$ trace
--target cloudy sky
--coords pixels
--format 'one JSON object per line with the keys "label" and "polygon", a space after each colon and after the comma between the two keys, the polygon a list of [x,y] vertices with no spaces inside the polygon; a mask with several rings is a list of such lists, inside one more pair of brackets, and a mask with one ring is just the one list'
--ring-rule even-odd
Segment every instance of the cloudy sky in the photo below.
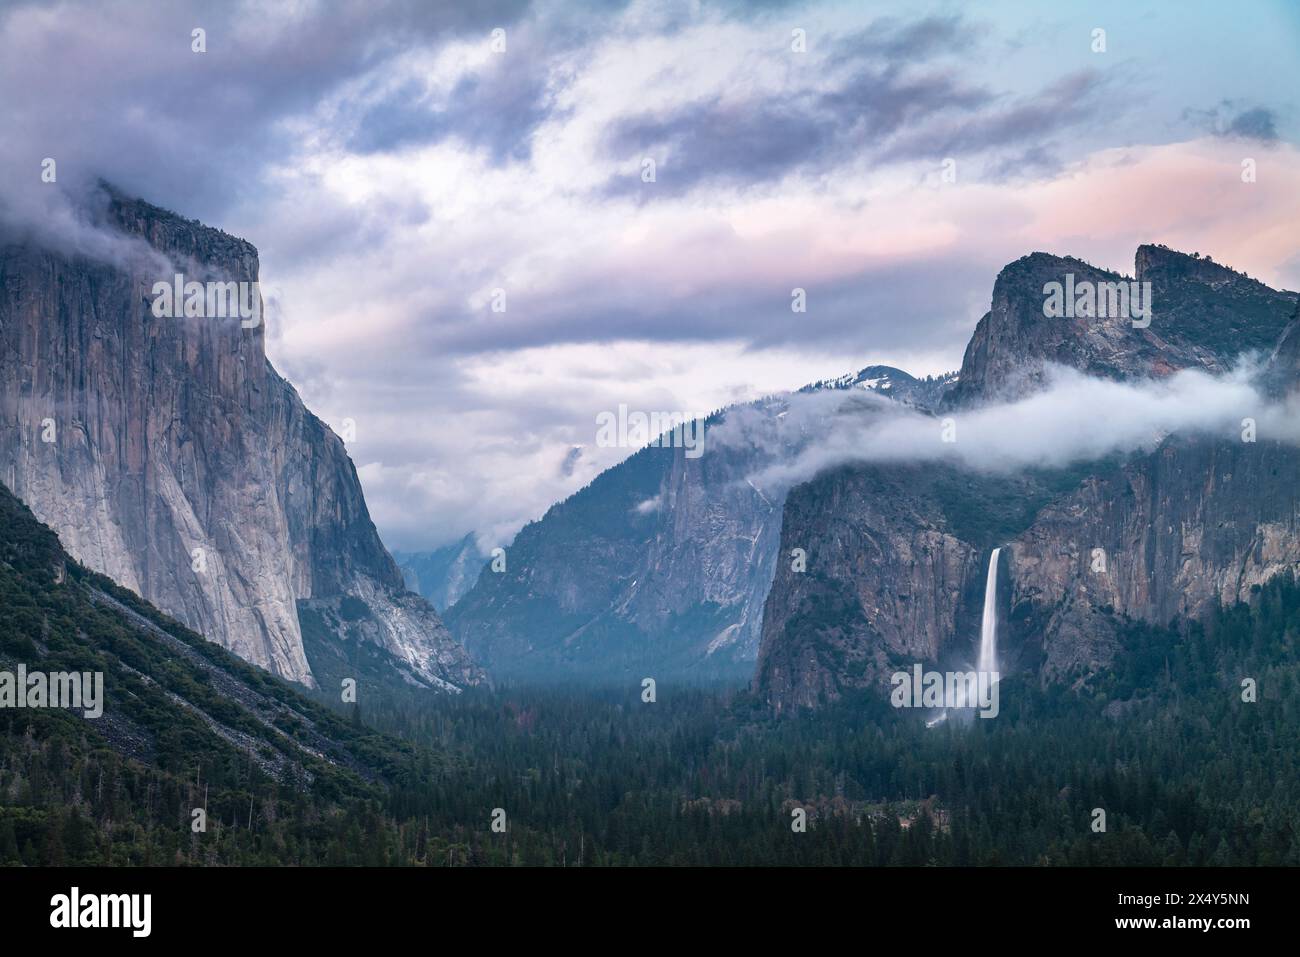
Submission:
{"label": "cloudy sky", "polygon": [[[444,3],[428,0],[0,3],[0,218],[54,218],[48,194],[32,190],[43,157],[58,158],[60,184],[104,177],[129,192],[249,239],[261,252],[263,287],[277,302],[267,333],[271,359],[329,424],[357,423],[350,449],[386,543],[404,550],[436,546],[475,531],[496,544],[629,451],[596,447],[596,413],[628,407],[698,413],[882,361],[922,375],[955,368],[1002,264],[1038,249],[1130,273],[1135,246],[1146,241],[1209,254],[1275,286],[1300,289],[1300,7],[1292,3],[773,3]],[[793,288],[806,289],[807,313],[791,312]],[[1242,160],[1255,160],[1257,180],[1242,183]],[[206,31],[206,53],[192,51],[193,29]]]}

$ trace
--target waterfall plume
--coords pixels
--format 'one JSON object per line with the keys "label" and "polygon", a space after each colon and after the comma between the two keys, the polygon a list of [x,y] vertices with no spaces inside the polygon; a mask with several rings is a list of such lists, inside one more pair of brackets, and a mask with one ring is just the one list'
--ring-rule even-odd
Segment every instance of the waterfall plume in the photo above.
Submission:
{"label": "waterfall plume", "polygon": [[983,610],[980,645],[977,668],[980,673],[994,674],[998,672],[997,645],[997,580],[999,555],[1002,548],[998,547],[992,551],[988,568]]}

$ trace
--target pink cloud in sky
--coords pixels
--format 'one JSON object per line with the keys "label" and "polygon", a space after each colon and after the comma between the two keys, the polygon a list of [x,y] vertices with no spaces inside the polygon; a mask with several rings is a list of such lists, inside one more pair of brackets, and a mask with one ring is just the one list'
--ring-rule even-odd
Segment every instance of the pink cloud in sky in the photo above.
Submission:
{"label": "pink cloud in sky", "polygon": [[[1300,152],[1291,146],[1207,138],[1165,145],[1103,150],[1085,157],[1053,178],[1037,182],[959,183],[948,187],[920,186],[892,190],[851,206],[831,195],[754,201],[723,210],[682,211],[639,226],[576,272],[583,282],[598,281],[620,287],[653,286],[660,295],[683,299],[731,288],[787,290],[792,284],[812,287],[915,260],[942,262],[944,256],[987,263],[989,287],[997,267],[1034,250],[1076,255],[1121,271],[1131,271],[1134,251],[1139,244],[1158,241],[1185,251],[1200,251],[1273,285],[1295,284],[1298,278],[1286,266],[1296,256],[1300,213]],[[1247,156],[1256,159],[1257,182],[1242,182],[1241,161]]]}

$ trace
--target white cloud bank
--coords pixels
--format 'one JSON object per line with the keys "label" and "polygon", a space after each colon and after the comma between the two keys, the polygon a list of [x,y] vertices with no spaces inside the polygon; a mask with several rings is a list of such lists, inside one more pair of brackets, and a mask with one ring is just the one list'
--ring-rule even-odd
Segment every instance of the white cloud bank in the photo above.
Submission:
{"label": "white cloud bank", "polygon": [[[760,470],[750,478],[764,489],[787,488],[837,466],[860,463],[945,462],[984,472],[1008,473],[1028,467],[1055,467],[1098,459],[1110,454],[1152,449],[1171,434],[1242,440],[1251,419],[1257,441],[1278,440],[1300,445],[1300,393],[1293,393],[1287,403],[1266,399],[1255,384],[1259,365],[1248,361],[1222,377],[1188,369],[1163,379],[1120,382],[1089,377],[1066,367],[1049,367],[1045,390],[1016,401],[933,417],[873,396],[864,406],[860,394],[844,395],[835,414],[825,418],[825,428],[795,456]],[[814,404],[824,412],[826,396],[794,396],[792,404]]]}

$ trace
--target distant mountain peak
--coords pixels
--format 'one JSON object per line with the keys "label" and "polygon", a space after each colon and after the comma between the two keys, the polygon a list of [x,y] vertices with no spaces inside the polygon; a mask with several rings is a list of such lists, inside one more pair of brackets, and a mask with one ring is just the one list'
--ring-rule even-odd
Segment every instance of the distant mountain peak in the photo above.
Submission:
{"label": "distant mountain peak", "polygon": [[905,371],[892,366],[876,364],[834,379],[820,380],[803,387],[798,392],[805,393],[823,390],[845,390],[858,389],[868,391],[897,400],[905,404],[929,409],[936,408],[947,389],[957,381],[958,372],[947,372],[937,376],[915,377]]}

